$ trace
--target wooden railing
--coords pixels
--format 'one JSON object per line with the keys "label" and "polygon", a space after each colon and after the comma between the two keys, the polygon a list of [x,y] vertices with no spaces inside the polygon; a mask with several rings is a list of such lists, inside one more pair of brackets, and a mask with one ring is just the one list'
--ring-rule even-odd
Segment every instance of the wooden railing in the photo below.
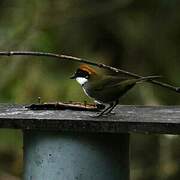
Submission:
{"label": "wooden railing", "polygon": [[176,106],[160,106],[156,107],[142,106],[118,106],[115,111],[117,114],[104,117],[97,118],[89,116],[95,112],[63,110],[50,111],[44,110],[37,111],[29,110],[23,106],[19,105],[0,105],[0,128],[9,128],[22,129],[24,136],[24,180],[108,180],[129,180],[129,167],[130,163],[129,156],[129,133],[133,132],[144,133],[173,134],[180,134],[180,107]]}

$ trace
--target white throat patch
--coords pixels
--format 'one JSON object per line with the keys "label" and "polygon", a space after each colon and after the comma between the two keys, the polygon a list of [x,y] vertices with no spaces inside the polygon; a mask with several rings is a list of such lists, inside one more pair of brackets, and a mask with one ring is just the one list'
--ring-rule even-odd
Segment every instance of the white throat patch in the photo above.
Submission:
{"label": "white throat patch", "polygon": [[89,80],[83,77],[78,77],[77,76],[76,81],[82,86]]}

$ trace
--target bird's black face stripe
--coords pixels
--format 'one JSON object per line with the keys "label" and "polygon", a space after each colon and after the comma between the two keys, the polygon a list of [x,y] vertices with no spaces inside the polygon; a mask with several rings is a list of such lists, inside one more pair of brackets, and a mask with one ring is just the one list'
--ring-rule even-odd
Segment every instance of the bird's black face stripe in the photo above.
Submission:
{"label": "bird's black face stripe", "polygon": [[75,77],[83,77],[87,79],[89,79],[89,75],[90,76],[88,72],[86,71],[84,71],[80,69],[78,69],[75,74]]}

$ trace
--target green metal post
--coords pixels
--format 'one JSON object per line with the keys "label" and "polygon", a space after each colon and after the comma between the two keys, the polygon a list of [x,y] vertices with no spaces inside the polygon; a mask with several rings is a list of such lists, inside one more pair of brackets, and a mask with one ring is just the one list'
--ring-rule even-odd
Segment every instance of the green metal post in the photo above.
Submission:
{"label": "green metal post", "polygon": [[33,131],[24,131],[24,180],[129,180],[129,135],[127,134],[94,133],[57,132]]}

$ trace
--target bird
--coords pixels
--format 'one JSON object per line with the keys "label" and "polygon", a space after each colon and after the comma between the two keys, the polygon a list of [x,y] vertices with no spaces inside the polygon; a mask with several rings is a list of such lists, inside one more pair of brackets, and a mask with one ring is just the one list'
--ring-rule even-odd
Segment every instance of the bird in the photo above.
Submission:
{"label": "bird", "polygon": [[159,78],[160,76],[155,75],[153,76],[148,76],[137,78],[132,78],[122,77],[118,75],[110,75],[102,73],[98,73],[95,69],[91,67],[86,64],[82,64],[75,72],[70,78],[70,79],[74,79],[80,84],[86,95],[94,99],[94,102],[100,104],[109,104],[109,106],[108,106],[101,111],[96,117],[100,117],[100,116],[109,114],[116,106],[119,102],[119,99],[128,91],[138,83]]}

